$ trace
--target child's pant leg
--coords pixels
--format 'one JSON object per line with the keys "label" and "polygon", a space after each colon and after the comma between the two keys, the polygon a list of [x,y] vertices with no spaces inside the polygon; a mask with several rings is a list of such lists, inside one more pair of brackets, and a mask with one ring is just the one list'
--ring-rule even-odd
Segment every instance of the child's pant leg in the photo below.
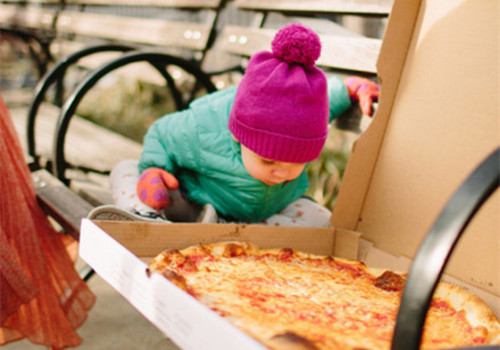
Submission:
{"label": "child's pant leg", "polygon": [[117,164],[113,169],[110,175],[110,179],[114,204],[122,209],[133,212],[138,212],[141,214],[156,213],[169,220],[183,222],[191,222],[196,221],[201,212],[202,206],[189,202],[182,194],[179,190],[167,190],[171,201],[169,206],[162,210],[158,211],[142,202],[137,195],[137,183],[140,176],[138,168],[138,161],[134,160],[124,160]]}
{"label": "child's pant leg", "polygon": [[113,200],[116,205],[122,209],[129,211],[136,211],[140,213],[157,212],[157,211],[142,202],[137,195],[136,191],[137,183],[139,178],[138,161],[136,160],[125,160],[118,163],[112,170],[110,176],[110,180]]}
{"label": "child's pant leg", "polygon": [[330,227],[331,225],[330,221],[331,213],[327,208],[307,198],[300,198],[290,204],[283,210],[263,221],[263,224],[271,226],[293,226],[316,227]]}

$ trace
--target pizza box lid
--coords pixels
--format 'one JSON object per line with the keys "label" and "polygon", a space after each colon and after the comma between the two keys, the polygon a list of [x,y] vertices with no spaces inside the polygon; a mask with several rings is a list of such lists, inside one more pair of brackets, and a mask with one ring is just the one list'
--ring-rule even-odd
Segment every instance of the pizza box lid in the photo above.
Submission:
{"label": "pizza box lid", "polygon": [[[432,1],[404,0],[395,2],[388,23],[377,65],[381,91],[378,108],[369,127],[354,145],[332,215],[332,223],[334,227],[359,233],[366,249],[361,245],[359,258],[372,266],[390,267],[380,251],[397,258],[396,267],[403,260],[412,258],[443,208],[451,197],[472,171],[500,145],[498,38],[498,6],[497,2],[454,0]],[[452,255],[445,274],[491,294],[489,305],[500,315],[500,191],[496,190],[483,205],[467,227]]]}

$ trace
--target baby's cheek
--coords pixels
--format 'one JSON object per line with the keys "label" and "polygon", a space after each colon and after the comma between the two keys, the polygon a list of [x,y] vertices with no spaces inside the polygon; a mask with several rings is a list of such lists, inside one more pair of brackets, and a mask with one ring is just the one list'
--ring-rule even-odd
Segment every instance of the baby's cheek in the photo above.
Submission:
{"label": "baby's cheek", "polygon": [[250,176],[258,180],[262,180],[261,181],[265,178],[265,172],[260,169],[256,168],[247,169],[247,170]]}
{"label": "baby's cheek", "polygon": [[263,172],[260,166],[254,162],[243,159],[243,165],[246,170],[250,176],[258,180],[261,180],[263,175],[262,176]]}
{"label": "baby's cheek", "polygon": [[291,178],[288,180],[293,180],[299,177],[302,173],[304,169],[305,168],[300,168],[296,170],[297,171],[292,172]]}

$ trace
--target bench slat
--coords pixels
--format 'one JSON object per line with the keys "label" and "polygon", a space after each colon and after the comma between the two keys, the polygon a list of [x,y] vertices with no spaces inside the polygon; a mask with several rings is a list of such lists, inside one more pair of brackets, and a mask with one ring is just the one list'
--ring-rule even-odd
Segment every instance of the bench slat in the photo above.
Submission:
{"label": "bench slat", "polygon": [[[322,53],[317,62],[319,66],[352,70],[357,70],[370,73],[376,73],[376,62],[381,44],[381,40],[362,37],[350,36],[342,36],[320,35],[320,39],[323,45]],[[269,50],[271,42],[277,30],[272,29],[252,28],[237,26],[226,26],[222,32],[221,48],[230,53],[249,57],[256,52],[264,50]]]}
{"label": "bench slat", "polygon": [[81,219],[87,216],[93,206],[87,202],[45,170],[39,170],[32,174],[34,181],[38,202],[43,211],[52,218],[70,235],[77,240],[79,239],[79,231]]}
{"label": "bench slat", "polygon": [[381,45],[381,40],[377,39],[365,38],[339,37],[324,35],[319,35],[323,46],[322,53],[317,62],[319,66],[364,72],[377,74],[376,64]]}
{"label": "bench slat", "polygon": [[197,50],[203,50],[206,46],[211,29],[211,25],[191,22],[170,22],[160,19],[124,17],[91,13],[69,12],[62,12],[59,16],[56,27],[57,32],[74,33],[80,35],[94,37],[99,37],[107,39],[165,46],[171,46],[182,47]]}
{"label": "bench slat", "polygon": [[353,13],[360,14],[383,15],[389,14],[394,0],[306,0],[236,0],[235,4],[242,9],[275,11],[314,12],[337,13]]}
{"label": "bench slat", "polygon": [[[71,122],[65,148],[70,163],[94,168],[100,171],[106,171],[111,169],[116,163],[122,159],[138,159],[142,151],[142,145],[121,135],[94,124],[78,116],[74,116]],[[48,159],[52,159],[52,148],[53,138],[57,117],[59,114],[60,109],[50,103],[43,103],[40,109],[36,125],[36,142],[39,155]],[[16,117],[15,119],[20,135],[24,140],[25,121],[22,116]]]}
{"label": "bench slat", "polygon": [[54,10],[43,8],[35,8],[33,7],[21,8],[15,5],[0,4],[0,23],[9,25],[10,26],[20,25],[32,29],[39,29],[48,30],[52,29],[52,25],[56,14]]}
{"label": "bench slat", "polygon": [[100,5],[121,5],[144,6],[173,7],[184,8],[215,8],[219,6],[222,0],[143,0],[139,1],[135,0],[86,0],[82,1],[78,0],[66,0],[66,3],[71,4],[75,3],[77,4]]}
{"label": "bench slat", "polygon": [[58,4],[62,1],[58,0],[3,0],[4,3],[8,3],[25,4]]}

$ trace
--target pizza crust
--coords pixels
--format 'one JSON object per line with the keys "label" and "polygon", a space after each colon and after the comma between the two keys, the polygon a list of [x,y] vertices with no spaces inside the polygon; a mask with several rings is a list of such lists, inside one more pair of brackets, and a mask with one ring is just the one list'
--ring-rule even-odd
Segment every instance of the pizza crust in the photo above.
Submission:
{"label": "pizza crust", "polygon": [[268,345],[272,348],[280,349],[297,350],[320,350],[314,343],[307,339],[293,332],[288,331],[284,333],[275,335],[268,341]]}
{"label": "pizza crust", "polygon": [[[382,269],[369,268],[363,262],[305,253],[287,248],[279,249],[261,249],[256,245],[246,242],[220,242],[189,247],[180,251],[175,250],[165,251],[151,261],[150,266],[151,271],[161,273],[175,284],[211,307],[224,317],[227,310],[225,303],[220,301],[215,302],[211,295],[196,295],[185,278],[172,270],[172,266],[181,264],[183,271],[194,271],[196,267],[196,258],[186,259],[186,256],[194,257],[209,256],[224,258],[236,258],[242,256],[250,256],[257,257],[274,256],[297,261],[316,262],[312,264],[305,264],[307,268],[318,271],[329,268],[330,263],[340,264],[348,271],[362,271],[374,277],[374,286],[390,293],[401,294],[406,280],[406,275]],[[444,300],[456,310],[465,310],[466,317],[472,327],[484,327],[488,332],[487,340],[489,344],[500,344],[500,323],[494,314],[481,299],[459,287],[445,283],[440,283],[434,295],[434,300]],[[259,323],[259,314],[254,314],[255,318],[244,320],[239,319],[228,312],[227,319],[273,349],[292,349],[303,350],[320,349],[314,343],[304,336],[308,333],[300,334],[285,327],[263,328]],[[346,348],[345,344],[338,347],[340,349]],[[231,294],[225,298],[234,298]],[[355,344],[348,348],[356,348]]]}
{"label": "pizza crust", "polygon": [[466,316],[471,325],[476,327],[479,326],[485,327],[488,331],[488,343],[493,344],[500,344],[500,322],[493,312],[482,299],[460,287],[444,282],[440,282],[433,296],[435,298],[440,298],[449,302],[451,306],[458,310],[466,310]]}

